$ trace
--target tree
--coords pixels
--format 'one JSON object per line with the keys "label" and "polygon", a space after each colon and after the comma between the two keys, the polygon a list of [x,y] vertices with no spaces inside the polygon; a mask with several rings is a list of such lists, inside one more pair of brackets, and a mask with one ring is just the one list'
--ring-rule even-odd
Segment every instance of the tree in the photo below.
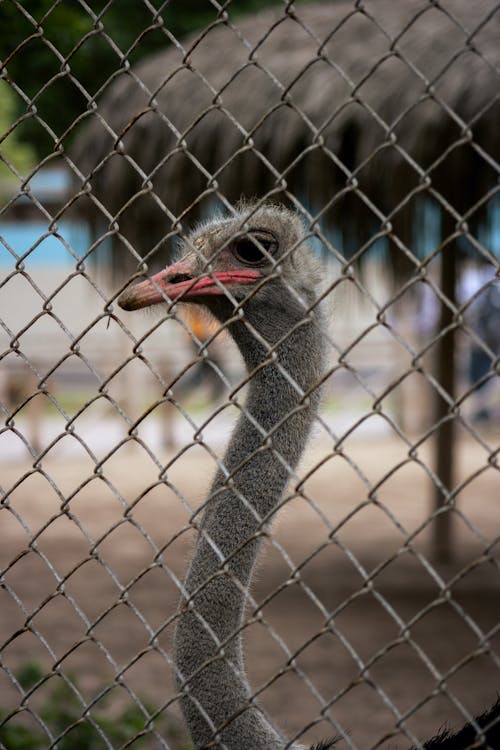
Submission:
{"label": "tree", "polygon": [[6,82],[0,80],[0,181],[6,181],[16,177],[16,173],[23,175],[35,164],[36,159],[34,151],[28,144],[19,142],[17,128],[11,129],[12,124],[16,121],[16,95]]}
{"label": "tree", "polygon": [[[51,0],[27,0],[23,3],[7,0],[0,4],[0,29],[9,31],[0,35],[0,69],[16,92],[14,117],[19,123],[16,130],[19,141],[30,144],[41,159],[61,146],[66,147],[73,136],[78,119],[107,88],[112,81],[143,57],[171,44],[173,37],[178,38],[195,29],[205,27],[221,18],[220,6],[198,0],[185,0],[167,5],[163,0],[121,0],[110,4],[104,0],[90,0],[88,4],[65,0],[56,4]],[[274,0],[239,0],[238,13],[253,11],[270,4]]]}

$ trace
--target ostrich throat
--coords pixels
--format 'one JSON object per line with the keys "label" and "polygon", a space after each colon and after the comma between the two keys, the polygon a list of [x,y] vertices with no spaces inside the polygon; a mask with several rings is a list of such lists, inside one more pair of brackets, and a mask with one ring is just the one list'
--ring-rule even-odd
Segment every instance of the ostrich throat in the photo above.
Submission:
{"label": "ostrich throat", "polygon": [[185,583],[185,594],[175,639],[179,687],[190,696],[183,698],[183,708],[196,748],[210,747],[216,734],[228,748],[283,748],[286,743],[251,699],[252,693],[245,676],[241,636],[246,600],[262,537],[280,500],[286,485],[304,449],[319,400],[317,385],[322,373],[322,341],[318,324],[307,319],[295,328],[289,318],[280,322],[279,317],[270,325],[257,320],[255,327],[276,353],[272,356],[242,321],[232,323],[230,331],[243,356],[250,378],[247,399],[208,497],[194,554]]}

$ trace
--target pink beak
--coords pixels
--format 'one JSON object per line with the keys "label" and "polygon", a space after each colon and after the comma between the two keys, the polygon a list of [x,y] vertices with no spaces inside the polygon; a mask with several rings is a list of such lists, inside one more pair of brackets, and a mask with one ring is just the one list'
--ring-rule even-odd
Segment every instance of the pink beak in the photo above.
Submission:
{"label": "pink beak", "polygon": [[210,295],[224,295],[224,289],[245,284],[251,284],[262,278],[262,274],[256,270],[245,269],[226,271],[198,276],[194,276],[188,263],[178,262],[161,271],[149,279],[133,286],[122,293],[118,299],[119,306],[125,310],[133,310],[161,303],[180,299],[185,300],[196,299]]}

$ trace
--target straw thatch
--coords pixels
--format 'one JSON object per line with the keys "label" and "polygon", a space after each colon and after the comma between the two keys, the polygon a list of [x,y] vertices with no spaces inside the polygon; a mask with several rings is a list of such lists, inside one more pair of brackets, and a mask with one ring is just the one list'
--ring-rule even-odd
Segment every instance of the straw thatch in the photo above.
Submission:
{"label": "straw thatch", "polygon": [[[78,138],[72,156],[85,177],[89,175],[93,193],[119,224],[120,231],[143,256],[171,232],[177,216],[202,214],[216,187],[232,202],[243,195],[261,195],[286,181],[289,190],[314,211],[328,204],[323,222],[334,223],[343,231],[345,245],[359,243],[380,229],[384,216],[388,216],[400,237],[410,243],[413,212],[430,179],[433,187],[451,207],[452,225],[457,224],[453,210],[466,217],[470,227],[484,218],[485,195],[497,181],[500,152],[499,118],[500,12],[497,0],[400,0],[373,0],[363,3],[343,0],[321,4],[295,4],[293,13],[277,8],[237,22],[217,25],[196,34],[117,77],[102,96]],[[105,231],[110,218],[89,201],[85,202],[95,223]],[[115,260],[123,269],[131,255],[115,243]],[[165,259],[155,255],[154,267]]]}

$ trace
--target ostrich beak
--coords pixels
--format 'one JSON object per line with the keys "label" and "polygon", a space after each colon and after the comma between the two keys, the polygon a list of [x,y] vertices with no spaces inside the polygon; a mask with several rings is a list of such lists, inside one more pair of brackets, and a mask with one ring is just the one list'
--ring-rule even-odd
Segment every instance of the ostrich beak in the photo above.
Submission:
{"label": "ostrich beak", "polygon": [[124,291],[117,300],[120,307],[125,310],[133,310],[165,302],[177,300],[198,300],[209,295],[223,295],[226,288],[247,284],[251,284],[262,278],[262,274],[256,270],[238,269],[199,275],[195,274],[189,263],[181,261],[170,266],[145,281],[139,283]]}

